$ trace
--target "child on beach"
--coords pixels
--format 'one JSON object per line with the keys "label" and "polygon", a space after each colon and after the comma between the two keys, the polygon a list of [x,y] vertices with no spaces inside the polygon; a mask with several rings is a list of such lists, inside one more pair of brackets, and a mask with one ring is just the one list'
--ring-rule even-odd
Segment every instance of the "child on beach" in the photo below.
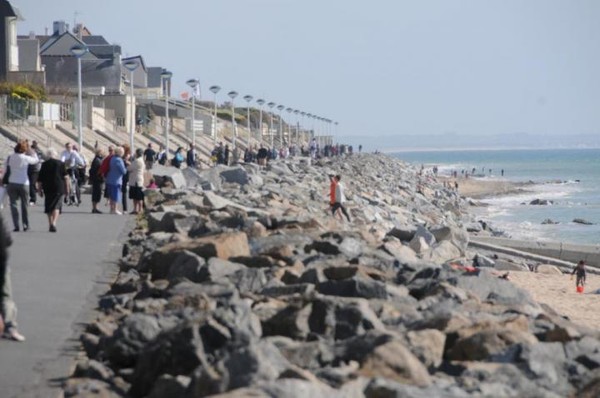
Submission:
{"label": "child on beach", "polygon": [[576,287],[582,286],[583,287],[584,286],[586,281],[586,277],[585,262],[582,260],[580,260],[577,265],[571,274],[570,280],[571,279],[572,281],[573,275],[576,275]]}

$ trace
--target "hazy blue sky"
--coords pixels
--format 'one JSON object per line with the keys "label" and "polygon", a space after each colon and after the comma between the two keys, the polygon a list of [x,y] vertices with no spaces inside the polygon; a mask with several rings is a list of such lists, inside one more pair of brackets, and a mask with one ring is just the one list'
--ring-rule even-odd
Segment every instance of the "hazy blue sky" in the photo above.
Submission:
{"label": "hazy blue sky", "polygon": [[348,135],[469,134],[499,134],[521,132],[540,134],[600,133],[600,4],[598,0],[378,0],[369,1],[345,0],[173,0],[165,2],[141,0],[12,0],[25,17],[19,28],[20,35],[33,30],[40,34],[58,18],[73,24],[74,15],[92,31],[123,47],[124,54],[144,56],[148,65],[168,67],[174,74],[176,92],[184,91],[186,79],[200,78],[204,98],[210,99],[207,86],[220,84],[224,91],[235,90],[339,121],[339,131]]}

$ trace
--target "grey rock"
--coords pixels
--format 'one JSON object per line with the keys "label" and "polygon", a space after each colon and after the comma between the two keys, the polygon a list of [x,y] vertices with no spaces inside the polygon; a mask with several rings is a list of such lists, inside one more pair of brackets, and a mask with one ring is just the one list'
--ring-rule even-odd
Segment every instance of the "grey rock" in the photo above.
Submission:
{"label": "grey rock", "polygon": [[130,394],[135,397],[146,396],[153,388],[154,384],[162,374],[178,375],[186,375],[190,373],[197,367],[206,362],[202,339],[199,333],[199,326],[195,323],[181,325],[163,333],[141,351],[132,377]]}
{"label": "grey rock", "polygon": [[206,274],[202,272],[204,267],[206,266],[206,261],[201,257],[190,251],[185,250],[176,255],[176,256],[169,268],[167,276],[168,279],[182,278],[186,278],[193,282],[201,282],[210,278],[206,278]]}
{"label": "grey rock", "polygon": [[334,296],[349,297],[376,298],[387,298],[388,296],[385,284],[380,282],[365,279],[360,277],[355,278],[336,281],[332,280],[320,283],[317,286],[317,291],[322,294]]}
{"label": "grey rock", "polygon": [[245,185],[249,183],[249,178],[248,174],[244,168],[240,167],[233,167],[220,172],[220,177],[226,182],[231,183],[235,183],[241,185]]}
{"label": "grey rock", "polygon": [[167,374],[164,374],[157,379],[153,386],[152,390],[148,396],[148,398],[164,398],[181,397],[185,395],[191,380],[189,377],[180,375],[175,377]]}
{"label": "grey rock", "polygon": [[112,336],[105,341],[104,345],[106,354],[111,363],[117,367],[130,367],[134,365],[138,355],[146,344],[154,339],[162,331],[157,317],[143,314],[133,314],[126,317],[122,323]]}
{"label": "grey rock", "polygon": [[179,189],[185,188],[187,185],[186,180],[182,174],[182,170],[174,167],[169,167],[157,164],[155,164],[151,171],[153,176],[157,182],[158,186],[163,186],[167,182],[171,184],[174,188]]}

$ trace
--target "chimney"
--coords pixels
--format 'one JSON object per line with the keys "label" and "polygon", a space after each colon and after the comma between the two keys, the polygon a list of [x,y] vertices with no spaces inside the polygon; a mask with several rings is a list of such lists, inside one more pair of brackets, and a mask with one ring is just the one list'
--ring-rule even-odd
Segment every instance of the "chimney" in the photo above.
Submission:
{"label": "chimney", "polygon": [[29,39],[33,40],[33,38],[34,40],[36,36],[34,31],[30,31],[29,35]]}
{"label": "chimney", "polygon": [[66,21],[54,21],[53,24],[53,35],[55,36],[59,36],[63,34],[67,31],[68,28],[65,22]]}
{"label": "chimney", "polygon": [[82,40],[83,34],[83,24],[79,23],[75,26],[74,32],[79,40]]}

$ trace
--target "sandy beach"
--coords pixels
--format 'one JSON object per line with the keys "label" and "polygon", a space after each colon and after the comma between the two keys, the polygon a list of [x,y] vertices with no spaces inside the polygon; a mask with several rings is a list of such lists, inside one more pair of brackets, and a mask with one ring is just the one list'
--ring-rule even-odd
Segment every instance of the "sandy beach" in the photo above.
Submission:
{"label": "sandy beach", "polygon": [[[594,294],[595,291],[600,289],[600,276],[587,273],[587,286],[583,294],[577,293],[575,289],[575,281],[570,279],[569,275],[552,275],[528,272],[511,272],[511,281],[516,285],[528,291],[536,301],[549,305],[559,313],[580,324],[595,329],[600,329],[600,294]],[[482,198],[524,192],[530,183],[518,183],[500,180],[466,179],[462,178],[459,180],[459,191],[462,196],[474,198]]]}
{"label": "sandy beach", "polygon": [[600,295],[593,293],[600,288],[600,276],[587,274],[587,283],[584,294],[577,293],[575,287],[575,279],[571,280],[569,275],[551,275],[528,272],[510,272],[511,281],[516,285],[528,291],[536,301],[549,305],[560,314],[566,316],[571,320],[582,325],[598,330],[600,327]]}
{"label": "sandy beach", "polygon": [[[458,187],[460,195],[477,199],[487,197],[507,195],[526,191],[525,187],[529,186],[531,183],[521,182],[514,182],[503,180],[496,180],[492,179],[488,180],[469,178],[460,178],[458,181],[459,187]],[[454,179],[447,179],[452,181],[452,185],[454,183]]]}

